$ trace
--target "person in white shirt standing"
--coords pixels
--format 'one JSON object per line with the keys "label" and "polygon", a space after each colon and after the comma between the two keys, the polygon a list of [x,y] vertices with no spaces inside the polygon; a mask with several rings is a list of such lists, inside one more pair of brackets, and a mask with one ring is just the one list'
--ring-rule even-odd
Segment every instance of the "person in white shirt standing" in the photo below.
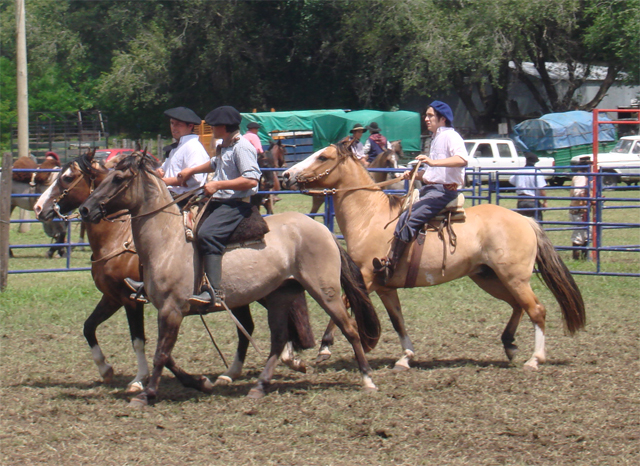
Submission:
{"label": "person in white shirt standing", "polygon": [[543,217],[541,208],[547,208],[547,203],[546,199],[542,200],[536,198],[547,196],[544,189],[547,185],[543,175],[535,171],[535,165],[539,160],[537,156],[530,152],[525,153],[526,159],[525,168],[529,167],[530,173],[517,174],[510,177],[509,182],[516,187],[516,192],[519,198],[517,204],[518,212],[522,215],[534,218],[538,221],[542,221]]}
{"label": "person in white shirt standing", "polygon": [[[464,186],[464,174],[469,158],[463,139],[453,128],[453,114],[449,105],[440,101],[433,101],[427,109],[425,120],[427,127],[433,134],[429,155],[418,155],[416,159],[427,167],[419,173],[423,183],[420,193],[420,198],[414,203],[410,213],[406,211],[400,216],[394,233],[394,237],[388,257],[373,259],[374,270],[380,283],[384,285],[391,279],[399,259],[403,254],[408,244],[415,238],[422,227],[448,204],[458,196],[458,188]],[[410,179],[412,172],[407,170],[403,175],[402,179]]]}
{"label": "person in white shirt standing", "polygon": [[[183,169],[196,167],[208,162],[210,158],[200,141],[197,134],[192,134],[195,125],[199,125],[202,121],[198,115],[190,109],[185,107],[175,107],[164,112],[170,119],[170,125],[172,136],[177,142],[177,146],[169,153],[168,157],[158,170],[158,174],[168,186],[172,196],[176,197],[205,183],[206,178],[205,174],[196,175],[183,184],[183,180],[179,180],[177,176]],[[188,201],[186,199],[177,205],[181,207]]]}

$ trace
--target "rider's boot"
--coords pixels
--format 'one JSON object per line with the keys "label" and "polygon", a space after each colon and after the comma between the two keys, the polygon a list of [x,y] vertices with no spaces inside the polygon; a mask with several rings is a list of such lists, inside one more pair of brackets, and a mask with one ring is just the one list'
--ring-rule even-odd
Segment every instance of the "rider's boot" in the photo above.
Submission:
{"label": "rider's boot", "polygon": [[224,294],[220,287],[222,275],[222,255],[213,254],[203,256],[204,266],[204,270],[209,282],[210,286],[205,286],[201,293],[197,295],[193,295],[189,300],[189,303],[195,305],[209,305],[217,307],[222,307],[224,299]]}
{"label": "rider's boot", "polygon": [[144,287],[144,283],[141,281],[136,281],[128,277],[124,279],[126,285],[135,293],[130,294],[130,299],[140,302],[144,304],[149,303]]}
{"label": "rider's boot", "polygon": [[391,280],[398,262],[400,258],[403,254],[406,248],[409,243],[403,241],[394,236],[388,257],[378,258],[373,258],[373,271],[376,275],[376,281],[380,284],[384,286]]}

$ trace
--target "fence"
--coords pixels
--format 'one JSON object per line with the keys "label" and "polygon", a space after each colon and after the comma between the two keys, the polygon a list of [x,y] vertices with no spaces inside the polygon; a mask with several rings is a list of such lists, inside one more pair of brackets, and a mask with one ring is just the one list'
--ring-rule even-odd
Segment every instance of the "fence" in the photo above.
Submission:
{"label": "fence", "polygon": [[[604,180],[606,174],[589,172],[584,174],[596,185],[595,195],[586,198],[591,205],[587,210],[587,221],[577,223],[556,218],[558,212],[568,212],[570,200],[575,199],[560,191],[567,191],[567,187],[559,186],[546,186],[548,201],[561,201],[562,205],[535,209],[552,217],[540,222],[549,234],[569,232],[577,228],[590,230],[593,243],[586,246],[587,251],[591,251],[595,270],[573,270],[571,273],[639,277],[638,271],[630,272],[608,272],[603,270],[602,253],[640,253],[640,244],[605,244],[606,232],[625,229],[636,229],[640,227],[640,199],[638,186],[615,186],[605,185]],[[497,180],[500,173],[505,172],[494,168],[489,171],[478,169],[466,171],[469,185],[462,190],[472,206],[484,203],[512,204],[518,197],[513,186],[502,186]],[[63,268],[16,270],[8,270],[8,274],[90,270],[90,267],[71,267],[71,258],[74,246],[87,246],[87,243],[74,243],[70,241],[71,223],[68,224],[67,243],[59,243],[67,252],[67,265]],[[331,231],[335,231],[335,216],[331,195],[326,195],[324,212],[309,215],[320,218]],[[624,221],[608,221],[604,218],[610,216],[605,213],[624,210],[637,213],[634,215],[627,215]],[[10,249],[31,248],[48,248],[52,244],[13,244]],[[556,175],[571,177],[576,173],[571,172],[571,167],[556,167]],[[576,250],[573,246],[556,245],[557,250]],[[11,220],[10,223],[37,223],[37,220]],[[278,191],[277,195],[299,194],[299,191]],[[522,168],[518,171],[511,169],[509,174],[532,173]],[[371,171],[381,171],[402,172],[402,169],[375,169]],[[640,181],[640,173],[628,175]],[[263,169],[267,171],[281,171],[285,169]],[[39,196],[36,194],[23,194],[18,196]],[[533,199],[543,199],[539,194]]]}

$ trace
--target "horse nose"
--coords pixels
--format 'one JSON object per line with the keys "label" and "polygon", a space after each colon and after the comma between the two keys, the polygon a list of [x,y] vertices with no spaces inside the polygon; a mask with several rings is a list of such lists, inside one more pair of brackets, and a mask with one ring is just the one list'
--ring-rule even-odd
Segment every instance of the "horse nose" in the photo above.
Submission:
{"label": "horse nose", "polygon": [[282,184],[285,188],[289,187],[290,177],[290,173],[289,173],[285,171],[282,175],[282,180],[283,180]]}
{"label": "horse nose", "polygon": [[34,211],[36,218],[40,218],[39,217],[42,212],[42,207],[38,204],[37,203],[34,207]]}
{"label": "horse nose", "polygon": [[88,221],[89,219],[89,214],[90,212],[88,208],[84,206],[81,206],[78,210],[79,213],[81,217],[84,221]]}

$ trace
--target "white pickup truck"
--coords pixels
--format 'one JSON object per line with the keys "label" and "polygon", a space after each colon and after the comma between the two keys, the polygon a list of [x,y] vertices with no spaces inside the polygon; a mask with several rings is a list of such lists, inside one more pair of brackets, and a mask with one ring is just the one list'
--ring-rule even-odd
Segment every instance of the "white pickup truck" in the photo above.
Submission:
{"label": "white pickup truck", "polygon": [[[517,170],[525,166],[526,160],[523,155],[519,155],[513,142],[509,139],[469,139],[464,141],[468,152],[471,158],[468,168],[467,176],[471,176],[470,170],[475,168],[482,169],[482,173],[500,171],[500,181],[508,181],[509,177]],[[546,178],[552,178],[554,171],[553,172],[554,159],[551,157],[540,157],[540,160],[536,163],[536,167],[543,169],[542,172]]]}
{"label": "white pickup truck", "polygon": [[[598,166],[600,171],[610,173],[610,175],[603,176],[603,184],[610,186],[616,185],[618,182],[623,181],[630,185],[640,181],[640,136],[625,136],[620,139],[616,145],[610,152],[602,153],[598,153]],[[579,155],[571,158],[571,165],[591,164],[593,159],[593,154]]]}

